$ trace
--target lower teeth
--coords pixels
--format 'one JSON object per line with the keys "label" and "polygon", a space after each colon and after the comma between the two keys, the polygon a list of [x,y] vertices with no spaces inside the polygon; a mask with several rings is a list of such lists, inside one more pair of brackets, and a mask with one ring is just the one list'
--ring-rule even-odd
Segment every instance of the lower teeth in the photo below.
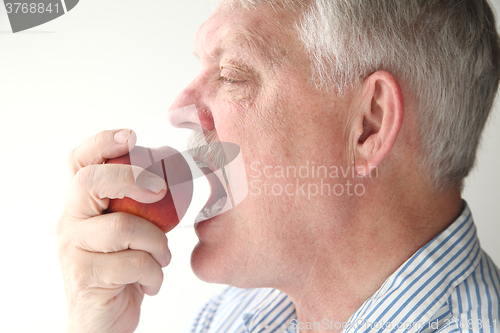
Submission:
{"label": "lower teeth", "polygon": [[200,222],[211,218],[215,216],[222,210],[225,205],[227,200],[227,196],[225,196],[221,198],[213,205],[208,207],[203,208],[198,214],[195,220],[195,222]]}

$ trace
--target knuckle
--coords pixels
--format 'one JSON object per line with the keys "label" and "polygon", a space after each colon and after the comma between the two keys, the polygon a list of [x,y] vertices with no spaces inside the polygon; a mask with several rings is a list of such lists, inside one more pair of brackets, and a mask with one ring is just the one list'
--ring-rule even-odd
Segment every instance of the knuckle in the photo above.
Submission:
{"label": "knuckle", "polygon": [[83,190],[90,190],[97,176],[97,172],[96,167],[95,165],[90,165],[79,169],[75,176],[75,181],[76,181],[79,188]]}
{"label": "knuckle", "polygon": [[146,252],[141,251],[137,251],[136,255],[134,255],[132,261],[132,265],[139,271],[144,271],[148,269],[151,265],[152,257]]}
{"label": "knuckle", "polygon": [[138,167],[129,165],[120,165],[114,167],[118,167],[117,176],[120,182],[127,185],[130,188],[134,187],[132,186],[137,186],[141,187],[142,182],[141,180],[142,174],[144,170]]}
{"label": "knuckle", "polygon": [[95,147],[99,145],[99,143],[103,141],[103,139],[102,141],[104,134],[103,136],[104,131],[100,131],[102,132],[99,132],[95,135],[90,138],[89,141],[91,147]]}
{"label": "knuckle", "polygon": [[81,214],[81,209],[87,210],[87,214],[96,215],[102,213],[102,211],[106,209],[108,202],[106,195],[102,193],[102,184],[101,182],[102,174],[99,170],[100,165],[89,165],[79,170],[73,180],[71,186],[72,190],[77,197],[79,197],[78,202],[73,204],[73,208]]}
{"label": "knuckle", "polygon": [[109,144],[112,139],[112,134],[111,136],[112,131],[106,130],[98,132],[96,135],[92,136],[89,140],[89,143],[90,147],[95,148],[101,147],[101,148]]}
{"label": "knuckle", "polygon": [[161,243],[160,245],[159,243],[159,249],[161,252],[163,256],[167,256],[166,255],[171,252],[170,251],[168,245],[168,240],[166,236],[164,234]]}
{"label": "knuckle", "polygon": [[69,275],[74,284],[78,289],[82,289],[105,286],[108,279],[108,270],[110,269],[103,257],[104,254],[93,253],[82,250],[77,250],[74,256],[73,256]]}
{"label": "knuckle", "polygon": [[123,165],[118,165],[120,166],[115,166],[117,169],[117,176],[121,181],[129,179],[131,174],[131,169],[129,166]]}
{"label": "knuckle", "polygon": [[119,169],[121,179],[123,179],[127,181],[128,182],[134,182],[135,177],[134,174],[134,169],[132,166],[128,165],[122,165]]}
{"label": "knuckle", "polygon": [[94,143],[98,144],[102,142],[109,140],[111,131],[107,130],[104,130],[99,132],[93,137]]}
{"label": "knuckle", "polygon": [[155,283],[159,288],[162,285],[164,278],[163,270],[159,269],[155,271],[158,272],[155,275]]}
{"label": "knuckle", "polygon": [[130,239],[133,234],[134,234],[136,225],[132,220],[131,215],[126,213],[121,212],[117,212],[113,214],[111,214],[113,217],[109,224],[109,232],[113,235],[115,235],[121,239],[125,239],[126,240]]}
{"label": "knuckle", "polygon": [[94,269],[88,265],[77,265],[73,264],[70,270],[69,278],[75,286],[80,287],[86,287],[91,285],[95,278],[93,278],[96,274],[95,269]]}
{"label": "knuckle", "polygon": [[77,251],[66,251],[64,258],[61,259],[61,266],[63,269],[63,276],[66,286],[72,285],[76,289],[80,289],[89,286],[92,282],[92,278],[95,274],[92,262],[91,260],[85,260],[85,254],[79,253],[81,251],[75,250]]}

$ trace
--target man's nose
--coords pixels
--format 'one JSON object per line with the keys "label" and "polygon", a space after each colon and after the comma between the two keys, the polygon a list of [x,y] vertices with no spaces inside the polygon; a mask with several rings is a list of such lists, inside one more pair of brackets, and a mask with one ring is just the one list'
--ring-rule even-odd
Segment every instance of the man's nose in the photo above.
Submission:
{"label": "man's nose", "polygon": [[210,109],[206,104],[202,96],[202,90],[191,84],[176,98],[169,111],[169,121],[174,127],[191,129],[197,131],[210,131],[215,128],[212,114]]}

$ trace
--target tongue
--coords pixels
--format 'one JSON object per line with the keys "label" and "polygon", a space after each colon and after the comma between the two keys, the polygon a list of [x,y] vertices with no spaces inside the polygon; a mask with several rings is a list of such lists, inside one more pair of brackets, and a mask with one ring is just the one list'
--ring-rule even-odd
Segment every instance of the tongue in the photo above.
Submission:
{"label": "tongue", "polygon": [[227,194],[221,182],[217,176],[208,168],[202,168],[201,170],[203,171],[209,182],[211,189],[211,194],[206,204],[198,214],[194,222],[200,222],[211,218],[217,215],[224,207],[227,201]]}

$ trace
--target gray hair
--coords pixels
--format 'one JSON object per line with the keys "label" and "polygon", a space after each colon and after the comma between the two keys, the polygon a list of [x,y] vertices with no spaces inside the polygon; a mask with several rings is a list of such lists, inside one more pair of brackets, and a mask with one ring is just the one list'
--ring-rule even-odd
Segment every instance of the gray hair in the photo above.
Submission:
{"label": "gray hair", "polygon": [[418,128],[420,136],[419,146],[423,170],[429,173],[429,178],[437,191],[450,186],[461,186],[463,180],[473,168],[481,135],[491,110],[498,87],[500,76],[500,39],[496,30],[494,14],[486,0],[306,0],[222,0],[222,2],[239,3],[246,7],[254,7],[260,4],[269,4],[288,9],[293,8],[302,12],[300,21],[296,23],[299,35],[311,58],[312,81],[319,88],[334,88],[341,93],[378,70],[386,70],[396,77],[398,81],[407,83],[418,102]]}

